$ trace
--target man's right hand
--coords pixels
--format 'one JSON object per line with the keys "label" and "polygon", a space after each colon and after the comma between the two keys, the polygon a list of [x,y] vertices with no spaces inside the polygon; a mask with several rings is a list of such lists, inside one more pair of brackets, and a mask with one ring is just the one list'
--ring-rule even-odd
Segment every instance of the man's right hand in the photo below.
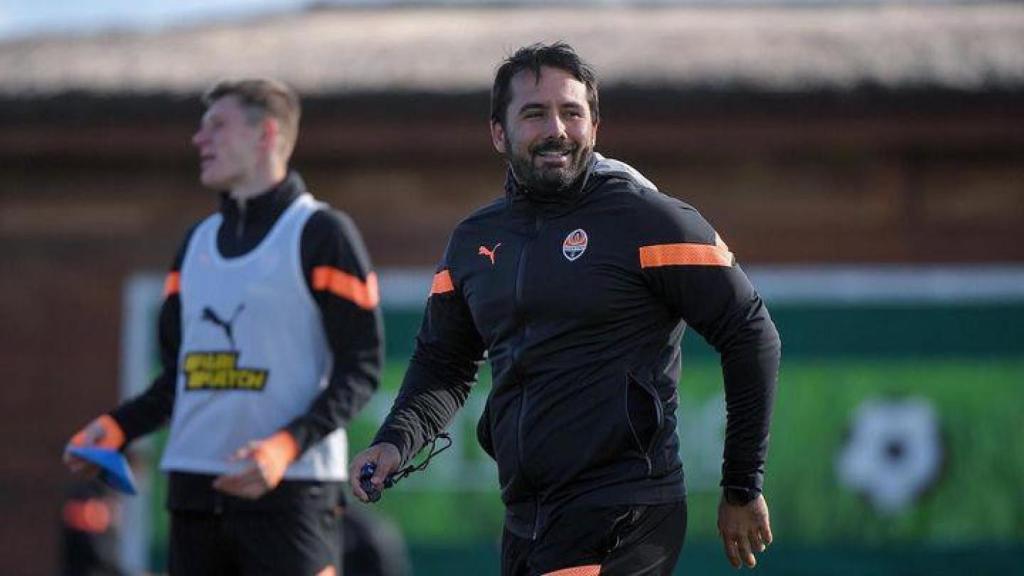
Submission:
{"label": "man's right hand", "polygon": [[[123,430],[113,418],[106,414],[98,417],[76,433],[68,442],[68,447],[90,446],[115,450],[121,449],[125,442],[125,436]],[[99,470],[98,466],[75,456],[71,454],[65,449],[63,456],[63,460],[72,473],[86,477],[93,477],[97,475]]]}
{"label": "man's right hand", "polygon": [[773,539],[766,500],[762,494],[758,494],[755,498],[746,504],[736,505],[728,503],[724,497],[720,500],[718,512],[718,530],[723,542],[726,557],[732,566],[737,569],[744,565],[753,569],[757,562],[755,555],[764,552]]}
{"label": "man's right hand", "polygon": [[375,465],[376,469],[371,481],[375,488],[382,490],[386,478],[399,469],[401,462],[401,456],[397,447],[389,443],[381,443],[372,446],[357,455],[350,464],[349,479],[354,494],[361,502],[369,502],[370,498],[360,486],[360,472],[366,464],[371,463]]}

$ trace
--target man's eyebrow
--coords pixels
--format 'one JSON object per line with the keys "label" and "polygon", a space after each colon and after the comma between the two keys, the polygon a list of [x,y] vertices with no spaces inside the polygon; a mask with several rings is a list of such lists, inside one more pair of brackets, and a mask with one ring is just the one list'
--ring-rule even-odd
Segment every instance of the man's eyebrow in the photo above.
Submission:
{"label": "man's eyebrow", "polygon": [[538,110],[536,109],[542,110],[546,108],[546,106],[539,102],[528,102],[520,107],[519,112],[520,113],[532,110]]}

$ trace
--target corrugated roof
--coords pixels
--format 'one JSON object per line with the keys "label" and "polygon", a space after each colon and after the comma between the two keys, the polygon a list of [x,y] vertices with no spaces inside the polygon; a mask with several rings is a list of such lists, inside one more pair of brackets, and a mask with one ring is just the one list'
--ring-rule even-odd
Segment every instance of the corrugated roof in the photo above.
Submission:
{"label": "corrugated roof", "polygon": [[516,47],[538,41],[568,40],[597,68],[604,85],[772,91],[845,90],[866,85],[894,89],[930,87],[975,91],[1024,88],[1024,4],[728,8],[398,8],[383,10],[316,10],[254,21],[101,36],[18,40],[0,44],[0,95],[49,95],[72,91],[108,93],[193,93],[224,76],[261,75],[285,79],[306,94],[341,94],[382,91],[443,92],[487,90],[497,63]]}

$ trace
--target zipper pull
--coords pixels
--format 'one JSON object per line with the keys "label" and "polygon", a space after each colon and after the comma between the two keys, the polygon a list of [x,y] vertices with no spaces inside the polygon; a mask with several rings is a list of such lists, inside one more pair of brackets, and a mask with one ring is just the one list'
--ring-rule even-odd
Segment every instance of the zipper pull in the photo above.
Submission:
{"label": "zipper pull", "polygon": [[243,199],[238,205],[238,218],[235,229],[236,235],[236,241],[241,241],[245,230],[246,206],[245,202]]}

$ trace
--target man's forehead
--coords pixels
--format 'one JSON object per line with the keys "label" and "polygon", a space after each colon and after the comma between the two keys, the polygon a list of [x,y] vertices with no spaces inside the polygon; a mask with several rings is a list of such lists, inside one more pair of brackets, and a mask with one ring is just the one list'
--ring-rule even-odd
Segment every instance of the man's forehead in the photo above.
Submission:
{"label": "man's forehead", "polygon": [[216,117],[221,118],[242,114],[242,107],[238,98],[233,95],[226,95],[219,98],[210,104],[203,115],[204,120]]}
{"label": "man's forehead", "polygon": [[541,91],[559,93],[572,96],[586,97],[586,87],[584,83],[576,78],[569,72],[560,68],[542,66],[538,73],[530,69],[525,69],[518,72],[511,79],[511,88],[512,96],[511,100],[515,100],[519,97],[529,97]]}

